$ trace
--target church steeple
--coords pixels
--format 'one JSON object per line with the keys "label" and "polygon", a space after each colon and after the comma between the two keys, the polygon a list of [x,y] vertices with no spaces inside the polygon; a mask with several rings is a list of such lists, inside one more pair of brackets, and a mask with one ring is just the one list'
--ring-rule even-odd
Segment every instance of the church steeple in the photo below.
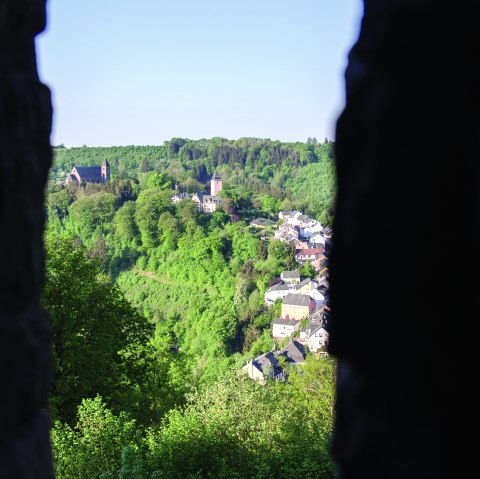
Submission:
{"label": "church steeple", "polygon": [[216,170],[215,171],[211,180],[211,196],[216,196],[222,189],[222,181],[220,176]]}
{"label": "church steeple", "polygon": [[102,164],[101,169],[101,175],[103,183],[106,183],[110,181],[110,166],[107,160],[105,159]]}

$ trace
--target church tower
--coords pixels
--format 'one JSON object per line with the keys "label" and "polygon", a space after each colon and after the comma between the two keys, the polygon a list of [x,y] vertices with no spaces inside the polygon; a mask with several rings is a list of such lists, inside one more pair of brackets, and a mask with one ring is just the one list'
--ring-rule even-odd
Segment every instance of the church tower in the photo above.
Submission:
{"label": "church tower", "polygon": [[222,192],[222,182],[221,178],[217,172],[216,169],[211,180],[211,196],[216,196],[221,190]]}
{"label": "church tower", "polygon": [[110,166],[107,160],[105,159],[102,164],[101,169],[101,174],[102,182],[105,183],[109,182],[110,180]]}

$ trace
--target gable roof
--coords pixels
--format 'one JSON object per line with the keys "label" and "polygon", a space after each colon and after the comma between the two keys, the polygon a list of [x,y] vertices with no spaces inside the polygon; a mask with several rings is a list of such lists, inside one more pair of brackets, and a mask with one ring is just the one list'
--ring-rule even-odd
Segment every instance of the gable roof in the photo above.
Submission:
{"label": "gable roof", "polygon": [[298,321],[287,319],[280,317],[279,317],[275,319],[272,324],[275,324],[289,326],[295,326],[296,323],[298,323]]}
{"label": "gable roof", "polygon": [[212,180],[221,180],[221,178],[217,171],[218,170],[215,170],[213,176],[212,175]]}
{"label": "gable roof", "polygon": [[289,363],[303,363],[305,360],[305,350],[302,344],[295,340],[292,340],[283,348],[276,354],[285,356]]}
{"label": "gable roof", "polygon": [[275,285],[268,289],[267,292],[278,291],[285,291],[293,289],[288,286],[288,285],[280,283],[280,284]]}
{"label": "gable roof", "polygon": [[296,250],[296,255],[305,255],[320,254],[324,252],[324,249],[322,248],[306,248],[302,249]]}
{"label": "gable roof", "polygon": [[74,167],[82,180],[102,180],[101,170],[101,166],[90,166],[92,167],[84,166],[77,166],[79,167]]}
{"label": "gable roof", "polygon": [[311,304],[312,300],[309,295],[297,294],[287,294],[283,299],[282,304],[294,305],[299,306],[308,306]]}
{"label": "gable roof", "polygon": [[310,337],[312,336],[318,331],[322,329],[328,334],[328,332],[323,323],[322,321],[320,324],[317,324],[310,329]]}
{"label": "gable roof", "polygon": [[252,360],[253,365],[262,372],[264,373],[268,371],[268,369],[272,369],[275,376],[277,374],[282,371],[277,359],[275,356],[274,352],[270,351]]}
{"label": "gable roof", "polygon": [[295,271],[284,271],[281,273],[281,277],[284,279],[300,279],[300,274],[298,270],[293,270]]}
{"label": "gable roof", "polygon": [[299,289],[311,282],[313,283],[313,280],[311,278],[307,278],[303,280],[295,286],[295,289]]}

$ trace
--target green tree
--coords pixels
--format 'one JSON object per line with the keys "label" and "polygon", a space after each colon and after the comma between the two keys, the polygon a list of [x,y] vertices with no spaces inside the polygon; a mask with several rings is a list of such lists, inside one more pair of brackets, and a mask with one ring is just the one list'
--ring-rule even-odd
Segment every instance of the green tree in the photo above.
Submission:
{"label": "green tree", "polygon": [[140,236],[138,228],[135,221],[135,210],[136,212],[135,202],[131,201],[127,201],[116,213],[113,220],[113,229],[114,237],[117,243],[124,246],[135,244],[140,244]]}
{"label": "green tree", "polygon": [[82,398],[92,397],[100,393],[116,411],[122,409],[140,413],[147,400],[142,393],[148,383],[150,371],[147,360],[151,328],[146,319],[138,314],[125,299],[119,290],[102,272],[97,261],[86,258],[84,249],[74,246],[72,240],[49,233],[46,238],[46,281],[41,303],[50,314],[53,332],[54,375],[50,398],[50,409],[54,418],[71,421]]}
{"label": "green tree", "polygon": [[174,185],[173,179],[169,175],[164,172],[152,172],[148,177],[147,184],[147,188],[152,189],[159,189],[161,190],[172,189]]}
{"label": "green tree", "polygon": [[[60,421],[56,422],[51,432],[51,441],[53,450],[55,474],[58,479],[98,479],[101,474],[105,477],[117,477],[117,470],[126,470],[129,452],[138,450],[138,446],[141,442],[136,422],[123,412],[116,416],[106,405],[101,396],[89,399],[84,399],[78,407],[77,420],[74,427]],[[131,476],[129,479],[138,479]]]}
{"label": "green tree", "polygon": [[272,214],[276,212],[278,208],[278,203],[276,199],[269,195],[265,195],[262,199],[262,211],[268,214]]}
{"label": "green tree", "polygon": [[158,223],[160,215],[165,211],[173,211],[174,209],[171,199],[172,191],[168,190],[160,191],[153,189],[142,190],[136,202],[135,220],[141,234],[142,244],[148,248],[155,247],[158,243]]}
{"label": "green tree", "polygon": [[84,244],[88,247],[92,246],[96,239],[98,234],[105,234],[110,230],[110,226],[114,216],[118,200],[116,196],[111,193],[103,192],[99,192],[88,196],[82,196],[69,206],[69,210],[70,218],[72,222],[74,231],[81,239]]}
{"label": "green tree", "polygon": [[316,270],[315,269],[310,262],[306,261],[302,266],[300,270],[300,272],[301,276],[302,276],[310,278],[314,278],[316,274]]}

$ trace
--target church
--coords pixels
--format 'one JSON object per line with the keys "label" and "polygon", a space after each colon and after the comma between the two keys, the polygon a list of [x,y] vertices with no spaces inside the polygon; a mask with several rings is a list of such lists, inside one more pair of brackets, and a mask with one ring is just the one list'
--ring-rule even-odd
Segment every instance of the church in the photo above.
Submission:
{"label": "church", "polygon": [[104,160],[101,166],[93,166],[89,167],[85,166],[74,166],[66,180],[66,183],[74,183],[81,184],[87,182],[94,183],[107,184],[110,180],[110,166],[107,160]]}

